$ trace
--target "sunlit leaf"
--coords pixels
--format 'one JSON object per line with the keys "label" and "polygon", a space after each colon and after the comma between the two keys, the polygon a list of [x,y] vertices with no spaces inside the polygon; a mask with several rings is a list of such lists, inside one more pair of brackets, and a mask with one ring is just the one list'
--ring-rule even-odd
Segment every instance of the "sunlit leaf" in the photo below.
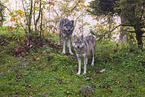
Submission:
{"label": "sunlit leaf", "polygon": [[13,27],[10,27],[9,26],[8,31],[12,31],[13,29]]}
{"label": "sunlit leaf", "polygon": [[35,0],[35,3],[39,3],[41,1],[39,0]]}
{"label": "sunlit leaf", "polygon": [[56,5],[52,2],[48,2],[49,5],[54,5],[52,6]]}
{"label": "sunlit leaf", "polygon": [[16,19],[17,18],[13,17],[9,20],[12,21],[16,21]]}

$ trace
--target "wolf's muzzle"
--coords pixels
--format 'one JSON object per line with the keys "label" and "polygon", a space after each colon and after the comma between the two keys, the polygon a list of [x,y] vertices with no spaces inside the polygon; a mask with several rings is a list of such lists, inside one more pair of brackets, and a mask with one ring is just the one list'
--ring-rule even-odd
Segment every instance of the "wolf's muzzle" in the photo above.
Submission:
{"label": "wolf's muzzle", "polygon": [[80,47],[81,46],[77,46],[78,50]]}

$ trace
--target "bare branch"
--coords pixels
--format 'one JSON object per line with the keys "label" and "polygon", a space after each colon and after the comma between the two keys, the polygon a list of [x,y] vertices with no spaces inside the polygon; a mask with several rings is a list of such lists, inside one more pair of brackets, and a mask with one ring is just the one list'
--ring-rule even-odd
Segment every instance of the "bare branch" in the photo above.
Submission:
{"label": "bare branch", "polygon": [[[40,36],[41,38],[41,34],[43,30],[42,27],[42,23],[43,17],[42,8],[40,8],[41,14],[41,18],[40,31]],[[41,3],[41,2],[40,1],[40,3]]]}
{"label": "bare branch", "polygon": [[12,13],[8,7],[4,6],[10,13]]}
{"label": "bare branch", "polygon": [[38,18],[36,20],[36,24],[37,24],[40,18],[41,10],[41,0],[40,1],[40,8]]}
{"label": "bare branch", "polygon": [[22,0],[23,10],[24,8],[25,17],[28,25],[28,20],[25,7],[24,6],[24,1]]}
{"label": "bare branch", "polygon": [[75,9],[80,2],[80,0],[76,3],[76,4],[70,11],[70,13]]}
{"label": "bare branch", "polygon": [[32,13],[33,1],[34,0],[31,0],[31,5],[29,17],[29,22],[28,26],[29,30],[29,33],[31,33],[31,25]]}

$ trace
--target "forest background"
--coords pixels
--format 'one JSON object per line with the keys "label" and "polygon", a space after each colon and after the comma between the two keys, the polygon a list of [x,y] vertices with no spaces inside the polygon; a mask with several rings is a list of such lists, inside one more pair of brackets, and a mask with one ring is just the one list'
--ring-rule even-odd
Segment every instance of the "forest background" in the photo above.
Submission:
{"label": "forest background", "polygon": [[[0,96],[4,97],[11,96],[21,97],[22,96],[26,96],[33,97],[31,96],[56,97],[83,97],[87,96],[98,97],[118,96],[127,97],[129,96],[134,97],[144,97],[145,87],[145,54],[144,45],[145,41],[144,37],[145,23],[145,0],[91,0],[93,1],[85,0],[2,0],[0,3],[0,80]],[[96,44],[95,63],[93,69],[90,64],[91,57],[88,56],[87,74],[76,75],[78,68],[78,64],[76,56],[68,53],[64,55],[62,53],[62,45],[57,45],[58,42],[59,20],[63,18],[68,18],[74,20],[75,26],[74,34],[79,35],[77,36],[92,34],[96,37]],[[72,50],[74,52],[73,47]]]}

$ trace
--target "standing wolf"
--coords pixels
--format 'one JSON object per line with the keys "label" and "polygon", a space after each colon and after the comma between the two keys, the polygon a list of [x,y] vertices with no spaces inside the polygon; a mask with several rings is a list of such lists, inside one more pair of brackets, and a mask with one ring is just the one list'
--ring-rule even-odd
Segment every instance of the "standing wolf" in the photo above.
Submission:
{"label": "standing wolf", "polygon": [[74,21],[72,20],[70,21],[69,19],[65,18],[64,18],[60,20],[60,27],[59,25],[60,29],[59,36],[59,40],[58,45],[60,45],[60,41],[62,37],[63,43],[63,49],[62,53],[65,54],[66,53],[65,50],[65,41],[67,37],[67,45],[69,48],[69,52],[72,56],[73,54],[71,50],[71,38],[74,28]]}
{"label": "standing wolf", "polygon": [[82,73],[81,72],[81,57],[85,58],[84,59],[84,74],[86,74],[86,68],[87,62],[88,60],[87,55],[91,53],[89,52],[92,51],[92,54],[93,56],[91,65],[93,66],[94,64],[94,59],[95,51],[96,41],[95,37],[91,36],[86,36],[83,40],[83,37],[79,37],[81,38],[74,36],[74,41],[72,43],[73,46],[77,57],[78,59],[79,67],[77,75],[78,74]]}

